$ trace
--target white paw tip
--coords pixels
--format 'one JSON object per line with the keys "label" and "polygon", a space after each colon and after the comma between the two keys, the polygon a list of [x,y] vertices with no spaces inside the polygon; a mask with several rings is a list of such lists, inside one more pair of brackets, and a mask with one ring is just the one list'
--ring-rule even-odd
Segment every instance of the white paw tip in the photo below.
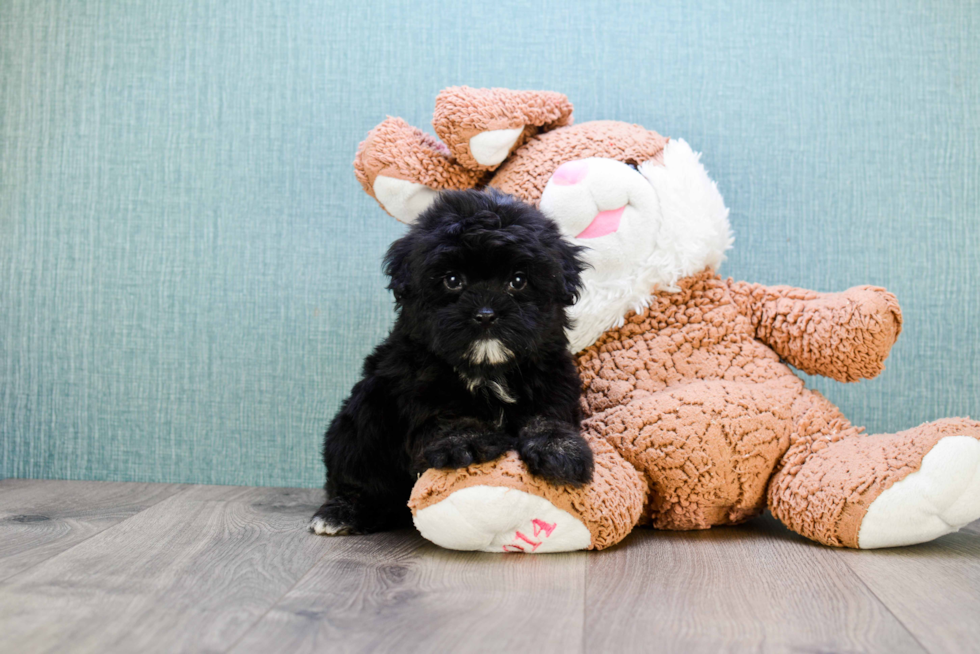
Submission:
{"label": "white paw tip", "polygon": [[479,164],[485,166],[494,166],[500,164],[510,153],[511,149],[523,132],[524,126],[510,129],[493,130],[482,132],[472,137],[469,142],[470,153]]}
{"label": "white paw tip", "polygon": [[953,532],[980,518],[980,440],[967,436],[949,436],[941,439],[923,458],[920,469],[894,484],[873,501],[861,524],[858,540],[860,549],[870,549],[908,545],[926,542]]}
{"label": "white paw tip", "polygon": [[307,526],[309,531],[318,535],[326,535],[330,536],[337,535],[344,535],[349,533],[349,527],[342,525],[334,525],[319,517],[314,517]]}

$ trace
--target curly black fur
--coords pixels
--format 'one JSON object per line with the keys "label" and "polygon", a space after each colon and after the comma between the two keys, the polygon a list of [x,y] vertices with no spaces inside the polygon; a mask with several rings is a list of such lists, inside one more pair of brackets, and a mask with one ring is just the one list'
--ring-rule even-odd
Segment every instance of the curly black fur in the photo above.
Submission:
{"label": "curly black fur", "polygon": [[383,265],[396,299],[397,318],[389,336],[365,361],[363,375],[325,433],[323,459],[327,469],[326,502],[316,513],[310,527],[320,533],[368,533],[411,523],[406,503],[418,475],[427,468],[456,468],[492,460],[515,449],[532,472],[557,484],[582,485],[592,480],[593,456],[579,430],[581,382],[568,348],[566,308],[576,301],[584,265],[578,248],[563,240],[556,225],[537,210],[497,191],[446,191],[388,251]]}

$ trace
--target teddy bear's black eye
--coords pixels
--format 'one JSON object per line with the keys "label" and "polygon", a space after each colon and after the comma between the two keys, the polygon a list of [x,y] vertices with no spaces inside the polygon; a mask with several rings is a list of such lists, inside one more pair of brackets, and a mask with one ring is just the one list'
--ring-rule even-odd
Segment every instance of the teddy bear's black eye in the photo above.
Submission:
{"label": "teddy bear's black eye", "polygon": [[444,276],[443,281],[445,287],[449,290],[454,291],[458,291],[462,290],[466,282],[465,278],[461,273],[449,272]]}
{"label": "teddy bear's black eye", "polygon": [[515,291],[519,291],[526,287],[527,281],[527,275],[523,272],[516,272],[512,277],[509,283],[509,288]]}

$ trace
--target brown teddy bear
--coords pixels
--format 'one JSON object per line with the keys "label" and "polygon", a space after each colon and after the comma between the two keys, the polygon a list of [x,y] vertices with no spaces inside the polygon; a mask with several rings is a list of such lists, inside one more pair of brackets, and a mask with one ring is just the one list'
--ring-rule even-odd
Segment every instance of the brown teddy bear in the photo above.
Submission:
{"label": "brown teddy bear", "polygon": [[722,279],[715,273],[732,241],[725,203],[688,144],[624,122],[598,121],[572,125],[572,104],[559,93],[454,87],[438,94],[433,122],[440,141],[391,116],[368,134],[354,160],[357,179],[391,216],[410,224],[440,190],[492,186],[541,208],[577,244],[588,246],[584,293],[571,312],[575,321],[570,337],[583,381],[584,432],[597,458],[594,482],[583,488],[556,487],[529,475],[516,455],[460,470],[428,470],[417,482],[410,501],[417,527],[426,538],[444,547],[467,550],[540,552],[606,548],[622,540],[637,523],[681,531],[741,522],[768,509],[790,529],[826,545],[873,548],[925,542],[951,532],[980,517],[980,423],[964,419],[944,419],[895,434],[866,435],[820,394],[807,388],[787,365],[848,383],[877,376],[902,328],[902,316],[894,295],[869,285],[833,294]]}

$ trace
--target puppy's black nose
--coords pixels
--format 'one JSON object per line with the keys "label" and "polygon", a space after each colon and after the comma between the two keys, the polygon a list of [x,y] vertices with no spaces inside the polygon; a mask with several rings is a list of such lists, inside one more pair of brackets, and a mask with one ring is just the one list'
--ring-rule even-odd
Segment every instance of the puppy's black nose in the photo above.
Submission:
{"label": "puppy's black nose", "polygon": [[488,325],[496,319],[496,314],[494,310],[488,307],[484,307],[479,309],[478,309],[474,315],[474,319],[479,323],[484,325]]}

